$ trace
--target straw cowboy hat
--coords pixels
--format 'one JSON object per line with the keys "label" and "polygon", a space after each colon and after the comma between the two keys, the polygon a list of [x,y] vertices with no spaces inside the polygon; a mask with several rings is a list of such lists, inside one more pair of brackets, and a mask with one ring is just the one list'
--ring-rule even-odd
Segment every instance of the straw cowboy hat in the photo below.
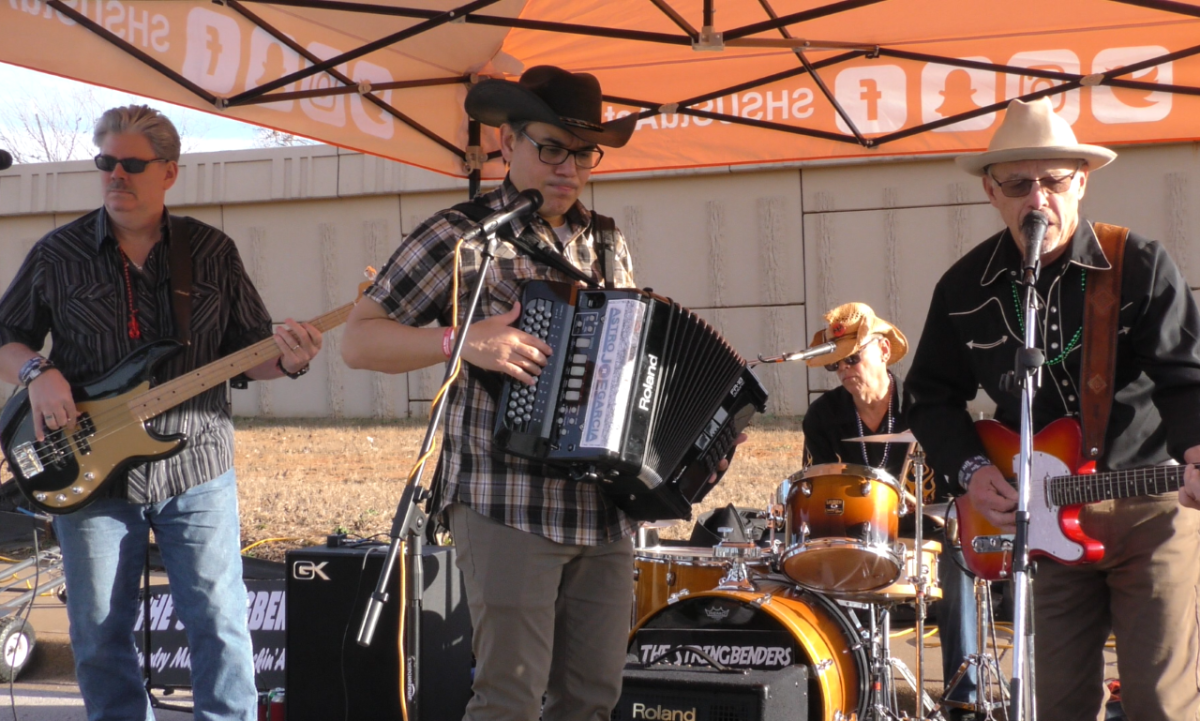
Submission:
{"label": "straw cowboy hat", "polygon": [[908,342],[902,332],[890,323],[877,317],[871,307],[862,303],[852,302],[837,307],[827,313],[824,317],[829,326],[813,335],[809,348],[831,341],[836,342],[836,348],[833,352],[806,360],[809,367],[818,367],[837,362],[855,353],[864,347],[872,335],[880,335],[888,339],[892,352],[886,364],[891,365],[902,359],[907,354]]}
{"label": "straw cowboy hat", "polygon": [[1028,103],[1014,99],[1008,106],[1003,122],[995,132],[986,152],[961,155],[955,159],[959,167],[976,176],[983,176],[988,166],[997,163],[1026,160],[1059,159],[1079,159],[1085,161],[1091,171],[1108,164],[1116,157],[1116,153],[1103,147],[1078,143],[1071,126],[1055,113],[1049,98],[1044,97]]}
{"label": "straw cowboy hat", "polygon": [[595,76],[585,73],[571,73],[557,67],[544,65],[531,68],[522,75],[519,82],[491,79],[481,82],[470,89],[465,100],[465,110],[473,118],[486,125],[498,126],[515,121],[533,121],[546,123],[565,129],[586,142],[613,147],[622,147],[627,143],[636,126],[637,116],[630,115],[602,124],[602,99],[600,83]]}

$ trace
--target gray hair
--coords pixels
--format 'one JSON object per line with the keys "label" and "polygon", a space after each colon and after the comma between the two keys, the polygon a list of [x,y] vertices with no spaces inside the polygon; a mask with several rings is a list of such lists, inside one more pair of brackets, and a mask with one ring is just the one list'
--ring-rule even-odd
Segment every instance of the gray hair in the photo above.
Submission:
{"label": "gray hair", "polygon": [[99,147],[110,133],[118,134],[131,133],[141,134],[148,140],[156,156],[170,161],[178,161],[181,150],[181,142],[178,132],[172,122],[158,110],[144,105],[131,105],[109,109],[104,112],[95,124],[93,139],[94,144]]}

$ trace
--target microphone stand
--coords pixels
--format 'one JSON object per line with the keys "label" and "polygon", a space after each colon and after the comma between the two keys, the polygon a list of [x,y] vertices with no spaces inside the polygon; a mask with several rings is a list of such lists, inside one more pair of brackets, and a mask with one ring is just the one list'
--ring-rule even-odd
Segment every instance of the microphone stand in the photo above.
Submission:
{"label": "microphone stand", "polygon": [[1011,685],[1011,704],[1008,718],[1012,721],[1034,721],[1036,716],[1033,657],[1034,641],[1032,623],[1032,573],[1035,569],[1029,559],[1028,546],[1030,518],[1028,508],[1033,468],[1033,400],[1045,360],[1044,353],[1036,347],[1037,318],[1036,314],[1037,298],[1035,285],[1040,267],[1040,258],[1034,257],[1031,262],[1027,260],[1023,269],[1025,334],[1024,347],[1017,351],[1015,366],[1011,379],[1014,389],[1019,389],[1021,400],[1020,450],[1017,477],[1018,502],[1016,516],[1016,530],[1012,551],[1014,603],[1013,666]]}
{"label": "microphone stand", "polygon": [[[406,590],[406,621],[401,661],[404,665],[406,685],[401,691],[407,707],[409,721],[418,721],[419,705],[415,703],[420,691],[420,622],[423,592],[422,537],[428,518],[419,505],[430,493],[420,485],[426,461],[422,460],[403,491],[389,533],[391,540],[375,589],[370,597],[359,627],[357,642],[360,646],[370,646],[385,603],[389,600],[388,588],[391,574],[399,555],[401,543],[407,538],[406,555],[409,574]],[[452,354],[447,363],[443,385],[449,380],[459,362],[487,275],[494,258],[497,237],[494,231],[487,233],[482,254],[483,259],[477,275],[465,316],[458,333]],[[450,393],[443,393],[432,410],[428,426],[418,457],[423,459],[430,451]]]}

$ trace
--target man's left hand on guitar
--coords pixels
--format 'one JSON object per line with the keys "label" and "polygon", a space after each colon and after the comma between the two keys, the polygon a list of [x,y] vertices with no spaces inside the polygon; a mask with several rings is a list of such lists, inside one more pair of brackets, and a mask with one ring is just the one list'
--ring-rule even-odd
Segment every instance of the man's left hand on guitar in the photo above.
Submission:
{"label": "man's left hand on guitar", "polygon": [[1200,463],[1200,446],[1194,446],[1185,452],[1184,459],[1189,466],[1184,472],[1184,484],[1179,491],[1179,501],[1181,505],[1188,508],[1200,510],[1200,470],[1194,464]]}
{"label": "man's left hand on guitar", "polygon": [[323,343],[323,337],[320,331],[310,323],[298,322],[289,317],[284,323],[276,326],[273,338],[281,353],[279,359],[266,362],[248,371],[247,375],[256,380],[268,380],[279,377],[285,373],[295,374],[307,367],[310,361],[318,355]]}

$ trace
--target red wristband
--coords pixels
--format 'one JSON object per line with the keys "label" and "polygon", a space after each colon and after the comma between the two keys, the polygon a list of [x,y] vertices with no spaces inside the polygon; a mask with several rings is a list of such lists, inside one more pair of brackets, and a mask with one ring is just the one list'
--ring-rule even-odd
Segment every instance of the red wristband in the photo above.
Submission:
{"label": "red wristband", "polygon": [[455,334],[455,327],[451,326],[446,328],[442,340],[442,349],[443,353],[448,360],[451,356],[453,351]]}

